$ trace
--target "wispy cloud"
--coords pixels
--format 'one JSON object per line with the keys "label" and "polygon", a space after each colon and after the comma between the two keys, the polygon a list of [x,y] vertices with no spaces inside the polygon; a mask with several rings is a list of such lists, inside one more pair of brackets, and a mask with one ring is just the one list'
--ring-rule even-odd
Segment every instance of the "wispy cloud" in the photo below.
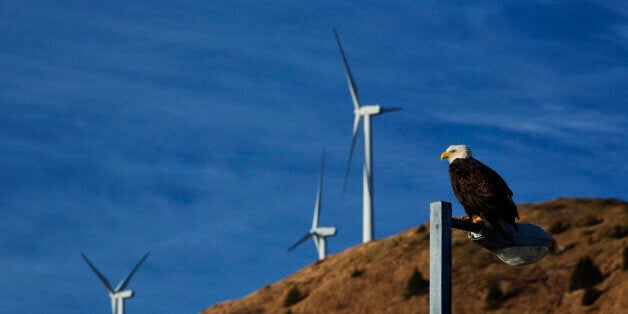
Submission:
{"label": "wispy cloud", "polygon": [[624,141],[623,134],[625,134],[628,121],[625,116],[621,116],[590,110],[583,110],[564,108],[556,106],[543,110],[536,110],[539,112],[528,112],[524,114],[514,114],[507,112],[453,112],[441,113],[437,116],[444,121],[487,128],[494,128],[528,135],[552,138],[559,143],[581,147],[604,145],[619,145]]}

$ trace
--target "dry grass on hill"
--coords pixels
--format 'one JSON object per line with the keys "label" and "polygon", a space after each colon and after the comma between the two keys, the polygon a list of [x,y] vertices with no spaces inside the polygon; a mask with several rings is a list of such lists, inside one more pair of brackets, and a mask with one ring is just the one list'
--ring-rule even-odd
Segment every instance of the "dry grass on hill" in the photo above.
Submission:
{"label": "dry grass on hill", "polygon": [[[628,270],[622,270],[623,255],[628,243],[628,202],[614,199],[561,198],[550,202],[518,205],[521,221],[534,223],[551,232],[556,244],[550,254],[538,263],[522,267],[512,267],[503,263],[494,255],[466,239],[466,232],[453,231],[453,270],[452,279],[453,313],[480,313],[489,311],[493,313],[627,313],[628,305]],[[429,279],[429,227],[423,224],[391,237],[356,246],[312,264],[278,282],[266,286],[239,300],[227,301],[208,308],[201,314],[224,313],[238,314],[262,313],[429,313],[428,294],[407,297],[406,287],[414,269],[418,269],[425,279]],[[570,278],[577,262],[584,256],[589,256],[605,278],[593,288],[602,293],[591,306],[582,306],[583,289],[569,291]],[[493,294],[493,309],[487,310],[486,298],[491,287],[502,294]],[[289,307],[285,304],[288,293],[292,289],[298,290],[300,297],[293,300]]]}

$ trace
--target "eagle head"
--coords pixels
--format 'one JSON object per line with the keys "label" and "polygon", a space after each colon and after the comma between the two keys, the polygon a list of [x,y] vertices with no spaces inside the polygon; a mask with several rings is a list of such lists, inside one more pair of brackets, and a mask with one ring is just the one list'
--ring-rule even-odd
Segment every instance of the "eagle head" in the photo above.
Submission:
{"label": "eagle head", "polygon": [[450,145],[446,150],[446,151],[441,154],[441,160],[445,159],[446,158],[451,164],[455,159],[462,158],[467,158],[472,157],[471,152],[471,150],[465,145]]}

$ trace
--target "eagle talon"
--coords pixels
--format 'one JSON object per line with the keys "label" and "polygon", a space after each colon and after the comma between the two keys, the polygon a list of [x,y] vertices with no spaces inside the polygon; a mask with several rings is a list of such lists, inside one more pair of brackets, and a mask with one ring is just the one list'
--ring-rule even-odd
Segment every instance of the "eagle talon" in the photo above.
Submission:
{"label": "eagle talon", "polygon": [[482,222],[482,217],[480,216],[476,216],[476,217],[472,219],[472,223],[477,224]]}

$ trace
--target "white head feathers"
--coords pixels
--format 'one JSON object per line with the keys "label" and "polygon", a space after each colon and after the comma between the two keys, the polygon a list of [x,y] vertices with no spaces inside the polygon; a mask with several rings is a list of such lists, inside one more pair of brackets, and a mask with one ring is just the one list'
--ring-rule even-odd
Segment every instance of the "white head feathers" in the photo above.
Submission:
{"label": "white head feathers", "polygon": [[471,150],[465,145],[450,145],[446,150],[446,151],[441,154],[441,160],[447,158],[447,159],[451,164],[455,159],[462,158],[467,158],[472,157]]}

